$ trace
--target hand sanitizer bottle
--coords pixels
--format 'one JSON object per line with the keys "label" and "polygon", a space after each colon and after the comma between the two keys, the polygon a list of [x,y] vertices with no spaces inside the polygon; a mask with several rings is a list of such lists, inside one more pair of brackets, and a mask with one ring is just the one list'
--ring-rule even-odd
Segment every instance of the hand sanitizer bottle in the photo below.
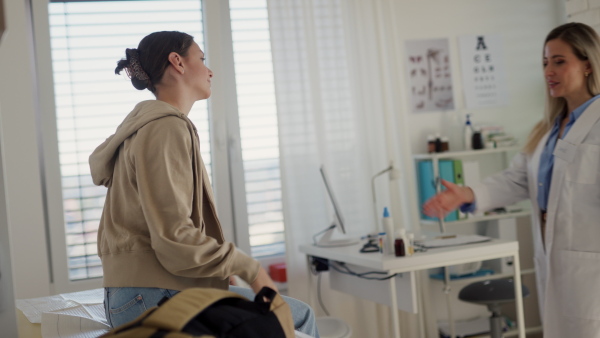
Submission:
{"label": "hand sanitizer bottle", "polygon": [[472,141],[473,129],[470,119],[470,114],[466,114],[466,122],[464,128],[464,146],[466,151],[471,150],[473,149],[472,145]]}
{"label": "hand sanitizer bottle", "polygon": [[387,251],[389,251],[385,253],[389,254],[393,253],[395,235],[394,232],[394,228],[393,221],[391,217],[387,207],[384,207],[383,216],[383,223],[384,231],[386,232],[387,240],[388,243],[386,243]]}

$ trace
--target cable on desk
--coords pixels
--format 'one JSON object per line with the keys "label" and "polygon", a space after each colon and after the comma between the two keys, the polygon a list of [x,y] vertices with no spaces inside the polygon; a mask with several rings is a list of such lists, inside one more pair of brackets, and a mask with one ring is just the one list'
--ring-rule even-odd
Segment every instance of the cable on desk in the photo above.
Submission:
{"label": "cable on desk", "polygon": [[[378,271],[372,271],[360,273],[355,272],[349,269],[344,263],[340,262],[335,262],[345,269],[342,270],[334,264],[329,264],[329,266],[338,272],[358,277],[359,278],[370,280],[379,280],[381,281],[390,279],[399,275],[398,273],[393,274],[389,276],[386,272]],[[367,275],[383,275],[386,277],[370,277]]]}
{"label": "cable on desk", "polygon": [[[340,273],[358,277],[361,278],[371,280],[387,280],[399,275],[398,273],[389,275],[385,272],[379,271],[370,271],[361,273],[355,272],[348,268],[345,263],[341,262],[337,262],[333,263],[328,260],[317,257],[313,257],[313,260],[318,261],[323,264],[331,268]],[[313,264],[311,267],[311,271],[314,275],[318,275],[320,271],[317,271],[315,266]],[[383,275],[383,277],[373,277],[369,275]]]}
{"label": "cable on desk", "polygon": [[324,312],[325,312],[326,316],[330,316],[330,315],[324,304],[322,300],[321,293],[321,274],[318,274],[317,279],[317,295],[318,301],[320,305]]}

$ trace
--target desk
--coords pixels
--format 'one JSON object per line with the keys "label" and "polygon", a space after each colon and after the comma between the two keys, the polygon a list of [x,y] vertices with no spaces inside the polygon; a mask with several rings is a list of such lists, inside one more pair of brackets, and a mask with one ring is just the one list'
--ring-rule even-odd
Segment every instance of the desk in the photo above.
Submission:
{"label": "desk", "polygon": [[[514,282],[516,299],[517,319],[519,338],[525,338],[523,303],[521,291],[521,280],[518,241],[494,240],[488,242],[469,244],[460,246],[431,249],[425,252],[420,252],[410,257],[404,257],[384,256],[378,253],[359,253],[360,244],[345,247],[325,248],[312,245],[300,245],[300,251],[310,256],[325,258],[329,260],[345,263],[354,270],[361,272],[367,271],[383,271],[389,274],[403,274],[384,281],[378,281],[368,280],[331,271],[331,287],[340,291],[350,293],[361,298],[372,300],[390,306],[394,328],[394,337],[400,338],[400,331],[398,313],[399,309],[411,312],[417,313],[417,287],[414,274],[415,271],[506,257],[513,257],[514,265]],[[387,288],[376,287],[377,283],[387,283]],[[382,297],[381,292],[385,293]]]}

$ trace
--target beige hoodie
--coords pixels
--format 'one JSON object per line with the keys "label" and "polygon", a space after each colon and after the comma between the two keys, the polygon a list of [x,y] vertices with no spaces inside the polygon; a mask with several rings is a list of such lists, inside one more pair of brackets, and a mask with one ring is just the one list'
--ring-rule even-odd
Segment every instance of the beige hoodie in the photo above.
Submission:
{"label": "beige hoodie", "polygon": [[176,108],[162,101],[152,100],[139,103],[112,135],[93,152],[89,160],[93,182],[97,185],[105,185],[108,190],[98,232],[98,252],[102,261],[105,287],[154,287],[179,290],[191,287],[214,287],[224,289],[228,288],[228,276],[237,275],[251,284],[257,277],[259,266],[258,262],[236,249],[232,243],[225,242],[214,205],[211,187],[200,153],[200,145],[196,129],[190,120]]}

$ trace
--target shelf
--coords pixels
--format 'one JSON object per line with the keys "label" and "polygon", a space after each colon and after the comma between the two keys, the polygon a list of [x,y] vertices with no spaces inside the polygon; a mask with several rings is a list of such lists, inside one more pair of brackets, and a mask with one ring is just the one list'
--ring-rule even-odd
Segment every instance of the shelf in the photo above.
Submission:
{"label": "shelf", "polygon": [[[526,326],[525,331],[526,335],[532,333],[538,333],[543,332],[542,327],[543,326],[537,326],[535,327],[531,327],[527,328]],[[503,337],[509,337],[518,336],[518,329],[514,328],[516,329],[511,329],[505,332],[503,332]],[[483,334],[485,335],[480,335],[470,336],[468,337],[475,338],[488,338],[491,336],[488,334]]]}
{"label": "shelf", "polygon": [[[467,224],[485,221],[505,219],[512,218],[527,216],[531,214],[531,210],[523,210],[525,211],[513,212],[509,212],[500,214],[484,216],[476,217],[472,217],[462,220],[448,222],[444,222],[445,225],[456,225]],[[424,220],[420,219],[421,224],[431,224],[436,225],[440,222],[436,220]]]}
{"label": "shelf", "polygon": [[508,152],[513,151],[517,151],[522,148],[517,146],[515,147],[507,147],[487,149],[475,150],[466,151],[448,152],[439,153],[423,154],[417,154],[413,155],[413,159],[418,160],[436,159],[455,158],[459,158],[472,156],[476,156],[490,154]]}
{"label": "shelf", "polygon": [[[513,273],[496,273],[494,274],[490,274],[482,276],[470,276],[468,277],[451,279],[450,282],[452,284],[458,284],[473,283],[488,280],[494,279],[511,278],[515,277]],[[535,274],[535,268],[529,269],[521,269],[521,276],[529,275],[531,274]],[[442,280],[430,277],[430,280],[435,282],[444,283],[443,278]]]}

